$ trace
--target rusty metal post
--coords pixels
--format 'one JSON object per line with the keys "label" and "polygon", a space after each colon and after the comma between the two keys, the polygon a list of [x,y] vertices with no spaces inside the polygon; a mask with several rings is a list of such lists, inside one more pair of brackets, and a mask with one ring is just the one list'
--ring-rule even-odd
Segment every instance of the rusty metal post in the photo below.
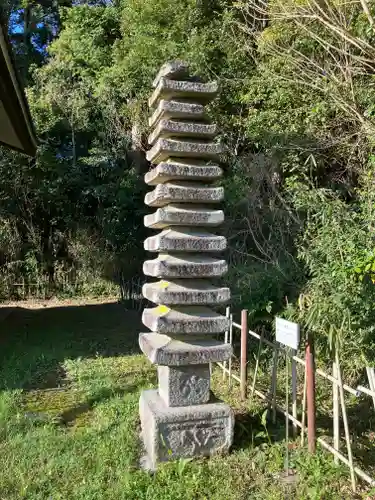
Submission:
{"label": "rusty metal post", "polygon": [[309,332],[307,339],[305,356],[306,366],[307,390],[307,413],[308,435],[308,449],[310,453],[314,454],[316,449],[316,420],[315,397],[315,372],[314,349],[313,337]]}
{"label": "rusty metal post", "polygon": [[247,310],[242,310],[241,315],[241,346],[240,369],[240,380],[241,400],[245,400],[247,396],[247,338],[248,334],[247,317]]}

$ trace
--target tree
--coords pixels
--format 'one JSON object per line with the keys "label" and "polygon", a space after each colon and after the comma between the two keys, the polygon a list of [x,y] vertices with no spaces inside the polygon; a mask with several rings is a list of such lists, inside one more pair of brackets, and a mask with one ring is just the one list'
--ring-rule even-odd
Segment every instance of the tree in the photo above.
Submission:
{"label": "tree", "polygon": [[16,0],[9,0],[3,8],[5,22],[8,28],[10,38],[17,56],[17,62],[22,76],[26,85],[30,82],[29,68],[35,64],[39,66],[43,63],[46,57],[46,48],[58,35],[61,27],[60,10],[62,8],[72,7],[72,0],[28,0],[24,1]]}

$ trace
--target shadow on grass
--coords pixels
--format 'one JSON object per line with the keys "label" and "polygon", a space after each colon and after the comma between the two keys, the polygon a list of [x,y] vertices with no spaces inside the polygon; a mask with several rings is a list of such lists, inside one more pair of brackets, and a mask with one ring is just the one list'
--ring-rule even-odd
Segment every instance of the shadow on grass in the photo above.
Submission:
{"label": "shadow on grass", "polygon": [[243,412],[235,414],[235,419],[234,440],[232,448],[234,450],[242,450],[251,447],[258,447],[265,444],[270,444],[282,441],[285,437],[285,428],[278,420],[275,425],[270,421],[264,422],[264,413],[268,410],[261,409],[257,412]]}
{"label": "shadow on grass", "polygon": [[60,423],[67,426],[73,425],[80,418],[91,411],[97,405],[105,402],[111,399],[115,396],[120,397],[126,394],[139,391],[140,383],[135,383],[126,385],[120,388],[103,388],[85,401],[67,409],[59,414]]}
{"label": "shadow on grass", "polygon": [[52,307],[43,309],[32,309],[16,308],[0,323],[0,390],[20,388],[27,390],[55,388],[63,385],[65,373],[61,366],[66,359],[87,358],[99,356],[108,357],[139,353],[137,338],[142,329],[139,312],[129,311],[120,303],[105,303],[92,305]]}

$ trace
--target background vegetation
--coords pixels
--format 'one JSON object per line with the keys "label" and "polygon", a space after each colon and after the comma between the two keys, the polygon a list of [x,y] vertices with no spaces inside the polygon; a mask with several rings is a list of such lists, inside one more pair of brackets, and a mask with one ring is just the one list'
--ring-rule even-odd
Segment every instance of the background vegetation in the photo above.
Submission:
{"label": "background vegetation", "polygon": [[141,152],[132,149],[131,131],[134,124],[145,136],[147,120],[146,102],[152,78],[163,61],[178,57],[188,60],[200,76],[221,81],[221,93],[209,110],[221,129],[221,140],[229,147],[225,158],[226,222],[224,229],[229,241],[230,282],[235,306],[249,308],[252,325],[269,327],[276,312],[295,319],[316,334],[322,354],[338,339],[353,375],[357,375],[374,354],[375,295],[374,204],[374,135],[375,117],[374,55],[374,1],[357,0],[252,0],[235,2],[222,0],[111,0],[92,1],[8,0],[5,13],[41,142],[36,161],[0,150],[0,295],[4,300],[18,295],[18,282],[30,288],[30,293],[69,294],[110,294],[114,283],[140,274],[143,255],[144,171],[149,168]]}

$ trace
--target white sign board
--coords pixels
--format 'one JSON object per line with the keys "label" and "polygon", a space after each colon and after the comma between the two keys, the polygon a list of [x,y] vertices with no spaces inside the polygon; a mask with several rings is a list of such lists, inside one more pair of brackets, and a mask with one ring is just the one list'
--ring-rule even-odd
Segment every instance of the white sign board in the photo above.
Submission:
{"label": "white sign board", "polygon": [[293,322],[288,321],[282,318],[276,317],[276,341],[293,349],[297,350],[299,345],[300,337],[300,328],[298,324]]}

